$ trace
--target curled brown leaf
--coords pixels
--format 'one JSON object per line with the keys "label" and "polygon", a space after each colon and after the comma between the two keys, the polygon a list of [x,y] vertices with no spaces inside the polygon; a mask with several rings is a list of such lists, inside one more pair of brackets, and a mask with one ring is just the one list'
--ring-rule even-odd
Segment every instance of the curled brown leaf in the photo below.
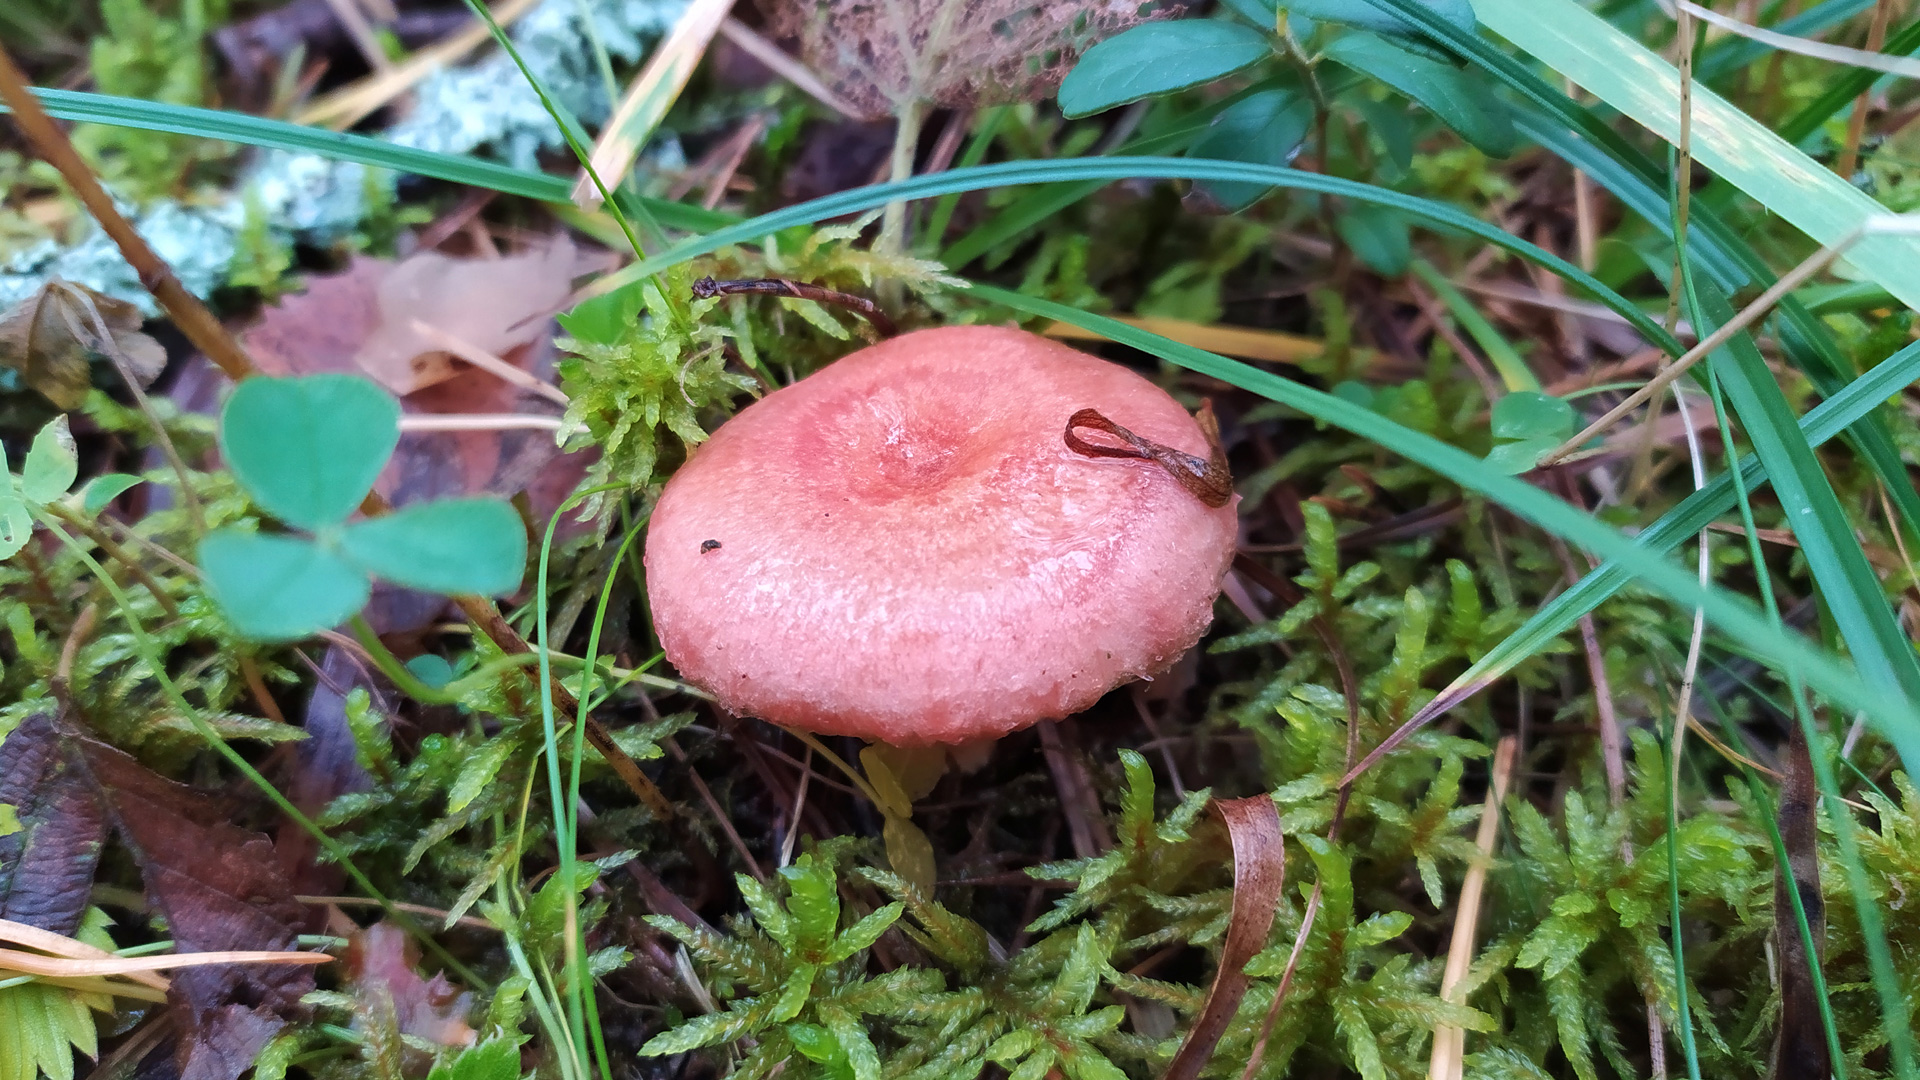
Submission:
{"label": "curled brown leaf", "polygon": [[1204,1005],[1181,1047],[1162,1076],[1162,1080],[1194,1080],[1209,1061],[1218,1042],[1237,1013],[1250,981],[1243,968],[1266,944],[1285,884],[1284,837],[1274,800],[1265,794],[1243,799],[1215,801],[1210,808],[1225,822],[1233,847],[1235,878],[1230,922],[1215,978]]}

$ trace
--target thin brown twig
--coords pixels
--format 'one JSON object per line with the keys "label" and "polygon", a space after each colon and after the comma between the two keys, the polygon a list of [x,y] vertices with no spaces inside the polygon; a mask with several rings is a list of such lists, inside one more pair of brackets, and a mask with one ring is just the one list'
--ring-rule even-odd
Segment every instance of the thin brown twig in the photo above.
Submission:
{"label": "thin brown twig", "polygon": [[750,294],[771,295],[835,305],[852,311],[866,319],[884,339],[897,334],[897,325],[874,300],[819,285],[776,278],[717,280],[709,276],[693,282],[692,295],[697,299],[707,299],[719,296]]}
{"label": "thin brown twig", "polygon": [[[1863,137],[1872,90],[1870,85],[1856,97],[1850,116],[1844,142],[1834,170],[1841,178],[1851,178],[1857,168],[1859,148]],[[1893,5],[1892,0],[1877,0],[1869,29],[1866,51],[1877,54],[1883,48]]]}
{"label": "thin brown twig", "polygon": [[0,46],[0,99],[10,108],[13,120],[36,153],[56,169],[137,272],[141,284],[149,290],[181,332],[232,379],[239,380],[255,370],[242,348],[201,301],[184,287],[167,264],[143,240],[119,211],[65,134],[39,104],[24,75],[4,46]]}
{"label": "thin brown twig", "polygon": [[1538,459],[1537,468],[1547,468],[1568,458],[1585,443],[1643,404],[1695,364],[1760,318],[1783,297],[1822,270],[1854,243],[1863,232],[1858,229],[1814,253],[1785,275],[1725,324],[1684,353],[1627,398],[1558,447]]}

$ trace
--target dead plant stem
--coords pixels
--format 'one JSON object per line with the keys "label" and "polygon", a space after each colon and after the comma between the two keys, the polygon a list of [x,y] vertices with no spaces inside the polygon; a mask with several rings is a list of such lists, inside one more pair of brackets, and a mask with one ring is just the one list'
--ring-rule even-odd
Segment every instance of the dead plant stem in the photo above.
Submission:
{"label": "dead plant stem", "polygon": [[1857,240],[1862,232],[1857,229],[1814,253],[1788,273],[1725,324],[1684,353],[1631,395],[1571,438],[1539,459],[1536,467],[1546,468],[1564,461],[1585,443],[1643,404],[1698,362],[1763,316],[1783,297],[1825,268]]}

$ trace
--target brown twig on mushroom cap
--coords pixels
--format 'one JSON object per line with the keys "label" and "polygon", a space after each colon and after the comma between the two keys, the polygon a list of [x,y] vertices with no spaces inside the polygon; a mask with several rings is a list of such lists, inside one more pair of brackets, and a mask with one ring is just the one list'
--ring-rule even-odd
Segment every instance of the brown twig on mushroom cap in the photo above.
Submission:
{"label": "brown twig on mushroom cap", "polygon": [[[1075,452],[1088,456],[1149,460],[1159,465],[1205,505],[1216,508],[1226,505],[1233,495],[1232,480],[1224,450],[1220,442],[1218,422],[1207,399],[1195,417],[1210,446],[1210,457],[1204,459],[1139,436],[1109,419],[1095,409],[1081,409],[1070,416],[1064,435],[1066,445]],[[1104,446],[1088,442],[1075,433],[1075,428],[1091,428],[1127,442],[1128,447]]]}
{"label": "brown twig on mushroom cap", "polygon": [[717,280],[710,276],[694,281],[691,294],[697,299],[707,299],[722,295],[762,294],[809,300],[844,307],[865,318],[883,338],[889,338],[897,334],[897,327],[888,315],[873,300],[818,285],[778,278]]}

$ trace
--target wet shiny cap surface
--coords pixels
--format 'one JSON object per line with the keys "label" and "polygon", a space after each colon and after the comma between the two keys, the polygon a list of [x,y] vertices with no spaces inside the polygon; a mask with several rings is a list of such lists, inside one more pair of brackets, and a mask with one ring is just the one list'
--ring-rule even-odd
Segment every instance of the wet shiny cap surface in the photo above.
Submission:
{"label": "wet shiny cap surface", "polygon": [[654,622],[670,663],[731,711],[804,729],[908,745],[991,737],[1084,709],[1117,684],[1163,671],[1202,636],[1236,544],[1235,501],[1210,509],[1152,461],[1086,457],[1067,449],[1063,436],[1069,416],[1091,407],[1143,437],[1204,457],[1209,447],[1194,419],[1164,391],[1125,368],[1026,332],[992,327],[952,327],[912,332],[858,352],[751,405],[718,430],[670,480],[651,519],[645,557]]}

